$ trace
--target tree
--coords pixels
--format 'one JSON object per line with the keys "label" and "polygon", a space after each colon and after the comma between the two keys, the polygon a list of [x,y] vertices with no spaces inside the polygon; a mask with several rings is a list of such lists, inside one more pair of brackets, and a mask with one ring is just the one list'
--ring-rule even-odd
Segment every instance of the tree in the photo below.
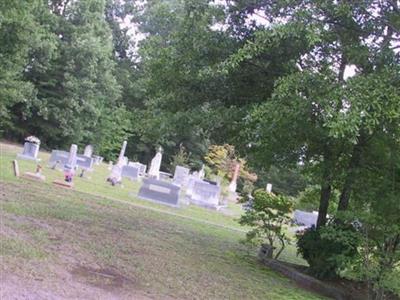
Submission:
{"label": "tree", "polygon": [[51,31],[51,37],[57,40],[55,53],[50,57],[49,63],[36,63],[44,61],[45,52],[37,51],[32,53],[31,63],[24,77],[37,88],[37,99],[18,104],[13,107],[15,122],[19,119],[19,126],[25,132],[32,131],[40,137],[46,147],[67,147],[71,143],[95,143],[93,131],[98,125],[103,113],[110,111],[106,107],[114,107],[120,95],[120,87],[117,83],[114,76],[114,64],[112,60],[112,53],[111,32],[105,20],[105,2],[101,0],[86,0],[70,2],[50,1],[47,10],[47,19],[42,20],[41,26]]}
{"label": "tree", "polygon": [[[290,217],[287,215],[291,212],[292,206],[291,202],[283,195],[276,196],[265,191],[261,190],[254,191],[252,199],[246,196],[240,201],[245,202],[250,202],[246,211],[241,217],[239,223],[242,225],[253,227],[246,235],[246,240],[253,243],[260,244],[267,242],[270,250],[267,257],[277,259],[284,249],[286,244],[289,240],[284,228],[284,225],[290,224]],[[278,244],[279,248],[274,247]]]}
{"label": "tree", "polygon": [[[387,124],[393,122],[393,116],[398,116],[398,108],[395,104],[397,97],[396,67],[399,63],[398,57],[393,50],[397,47],[395,41],[399,39],[397,1],[351,1],[291,1],[287,2],[265,1],[239,1],[231,6],[233,23],[236,29],[248,15],[256,11],[264,11],[270,24],[266,27],[253,28],[255,39],[248,42],[224,64],[229,68],[237,68],[245,61],[251,61],[285,41],[289,41],[293,46],[294,53],[290,57],[296,67],[294,71],[277,81],[274,92],[269,100],[262,104],[255,106],[245,130],[246,138],[244,144],[252,143],[251,151],[253,158],[261,164],[275,164],[279,166],[293,166],[301,161],[312,174],[321,187],[318,223],[319,228],[325,224],[332,191],[337,186],[341,191],[339,210],[347,209],[356,176],[371,134],[383,133]],[[345,80],[345,71],[351,64],[358,72],[352,80]],[[364,81],[364,89],[357,87]],[[382,108],[376,110],[375,104]]]}
{"label": "tree", "polygon": [[23,73],[29,69],[29,52],[36,47],[48,46],[48,51],[51,52],[52,48],[51,43],[47,43],[44,37],[45,33],[40,27],[34,13],[40,6],[42,2],[33,0],[22,3],[19,1],[10,0],[12,1],[2,1],[0,4],[0,99],[0,134],[4,134],[4,129],[8,135],[11,130],[18,131],[19,127],[12,123],[13,112],[12,107],[18,103],[22,103],[34,99],[36,95],[34,86],[23,78]]}

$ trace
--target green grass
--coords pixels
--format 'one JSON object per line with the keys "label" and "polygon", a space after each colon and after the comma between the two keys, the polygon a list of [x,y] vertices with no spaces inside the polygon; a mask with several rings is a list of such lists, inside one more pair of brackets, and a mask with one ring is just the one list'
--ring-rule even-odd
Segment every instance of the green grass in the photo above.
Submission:
{"label": "green grass", "polygon": [[[262,266],[239,242],[245,234],[233,218],[213,211],[191,206],[176,210],[140,200],[128,194],[137,192],[138,185],[130,182],[124,182],[124,188],[109,186],[104,180],[108,173],[106,165],[98,166],[89,179],[75,178],[75,191],[59,188],[50,183],[53,179],[62,177],[62,173],[45,168],[43,172],[47,179],[46,183],[17,179],[12,175],[11,162],[17,150],[3,149],[0,158],[0,199],[1,209],[0,254],[3,270],[23,275],[31,269],[41,278],[57,280],[58,273],[52,271],[54,266],[63,266],[68,270],[84,263],[94,265],[98,268],[111,268],[134,283],[134,289],[151,293],[156,298],[162,299],[168,297],[183,299],[319,299],[316,295],[301,289],[289,280]],[[293,246],[285,252],[283,258],[289,261],[297,261]],[[34,163],[20,161],[21,172],[34,169]],[[129,292],[133,286],[127,285],[122,287]],[[44,160],[47,154],[40,153]]]}

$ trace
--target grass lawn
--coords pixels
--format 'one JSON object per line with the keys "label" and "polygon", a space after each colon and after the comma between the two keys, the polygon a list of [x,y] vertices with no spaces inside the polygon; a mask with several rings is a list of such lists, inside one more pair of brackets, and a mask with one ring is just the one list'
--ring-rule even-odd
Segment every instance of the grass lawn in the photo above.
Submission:
{"label": "grass lawn", "polygon": [[[95,171],[89,174],[90,178],[75,178],[75,190],[67,190],[51,185],[53,179],[62,178],[62,173],[45,167],[48,155],[40,152],[46,183],[13,178],[11,163],[20,148],[0,143],[1,148],[0,163],[0,231],[1,287],[0,298],[13,297],[35,299],[73,298],[90,299],[312,299],[320,299],[317,295],[301,289],[289,280],[258,264],[254,256],[238,242],[244,235],[243,228],[237,225],[235,217],[192,206],[175,209],[136,199],[138,184],[126,180],[122,187],[112,187],[105,182],[108,171],[106,165],[96,166]],[[294,262],[302,262],[295,255],[295,248],[289,247],[282,259]],[[21,172],[35,170],[33,162],[19,161]]]}

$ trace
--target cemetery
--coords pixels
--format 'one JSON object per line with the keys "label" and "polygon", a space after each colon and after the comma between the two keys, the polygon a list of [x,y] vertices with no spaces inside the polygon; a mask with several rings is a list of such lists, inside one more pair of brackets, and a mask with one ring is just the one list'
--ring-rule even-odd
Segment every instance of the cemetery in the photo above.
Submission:
{"label": "cemetery", "polygon": [[343,1],[321,0],[293,1],[251,0],[77,0],[13,1],[1,1],[0,9],[0,299],[167,299],[345,299],[398,300],[400,296],[400,5],[398,0]]}
{"label": "cemetery", "polygon": [[[166,181],[138,176],[137,180],[133,181],[128,177],[122,176],[120,184],[115,186],[110,185],[106,180],[109,173],[106,163],[94,164],[91,179],[80,177],[75,173],[72,178],[73,188],[67,188],[52,184],[53,181],[64,182],[66,172],[62,169],[61,165],[65,164],[68,165],[70,155],[67,155],[68,159],[64,161],[60,164],[59,169],[52,169],[51,164],[46,165],[46,162],[54,155],[54,151],[47,153],[41,152],[39,155],[43,164],[47,166],[40,172],[45,175],[45,180],[37,184],[36,182],[24,177],[17,178],[11,170],[11,163],[7,163],[15,157],[21,147],[10,146],[1,144],[2,150],[2,155],[0,158],[2,175],[0,179],[2,190],[8,194],[12,193],[11,186],[19,186],[26,194],[26,201],[33,201],[32,203],[54,203],[56,211],[48,211],[40,218],[50,223],[57,219],[57,209],[61,214],[61,208],[57,208],[58,204],[64,207],[66,205],[71,206],[71,216],[66,216],[67,220],[80,220],[80,211],[83,209],[78,206],[84,203],[85,211],[89,209],[86,213],[94,212],[95,207],[99,205],[106,205],[106,199],[116,199],[115,206],[128,208],[130,203],[137,209],[133,210],[128,209],[130,215],[138,209],[155,218],[151,223],[141,225],[150,228],[154,224],[165,218],[172,219],[174,226],[182,226],[183,230],[188,231],[189,236],[193,234],[198,235],[199,230],[202,232],[206,228],[205,242],[213,240],[217,238],[217,233],[226,236],[225,240],[240,248],[236,242],[236,238],[243,236],[244,232],[243,230],[232,217],[218,212],[214,209],[205,208],[201,205],[185,204],[185,195],[180,194],[180,189],[185,187],[174,183],[173,179]],[[215,192],[218,186],[197,179],[196,183],[204,183],[198,192],[194,186],[194,198],[209,190],[205,186],[212,186],[212,197],[214,202],[217,196]],[[31,170],[35,171],[35,163],[32,161],[18,160],[19,165],[18,169],[20,174],[26,171]],[[221,289],[212,289],[202,291],[204,292],[197,291],[199,297],[209,298],[211,294],[215,295],[219,295]],[[283,255],[291,262],[297,262],[300,260],[295,255],[294,248]],[[170,266],[180,263],[177,257],[173,258],[170,252],[167,253]],[[308,293],[299,291],[297,287],[293,286],[293,293],[300,295],[304,293],[305,300],[312,296]],[[117,220],[105,215],[106,220],[112,221],[110,229],[119,227]],[[153,258],[148,257],[144,262],[146,269],[151,267]],[[35,191],[32,195],[46,195],[45,198],[37,198],[29,196],[29,190]],[[103,236],[103,247],[109,248],[112,244],[107,244],[107,236]],[[194,251],[183,247],[182,257],[187,257],[186,251]],[[35,251],[39,253],[44,250],[40,246],[29,251]],[[151,276],[165,276],[163,271],[152,274]],[[34,211],[24,210],[21,213],[29,215]],[[151,280],[146,276],[137,274],[134,276],[144,276],[142,280]],[[72,154],[78,153],[78,148],[75,153],[75,147],[71,147]],[[12,208],[6,204],[4,209],[7,211]],[[124,239],[125,246],[129,247],[130,244]],[[185,169],[184,171],[185,176],[191,176]],[[52,202],[53,197],[56,199],[61,196],[56,202]],[[63,240],[74,237],[63,236]],[[118,248],[115,248],[116,254],[120,255]],[[183,290],[179,294],[183,296],[186,294]],[[232,272],[226,264],[227,269],[224,271]],[[236,290],[235,297],[240,296]],[[137,215],[133,220],[139,220]],[[150,235],[151,229],[146,229]],[[117,265],[122,262],[114,261]],[[136,170],[138,175],[138,168],[132,167]],[[234,210],[240,209],[238,205]],[[60,234],[56,232],[47,234]],[[25,205],[22,202],[17,205]],[[264,276],[262,272],[258,276]],[[176,289],[177,285],[171,285]],[[60,289],[56,285],[55,290]],[[189,288],[198,289],[194,286]],[[89,244],[90,240],[84,242]],[[34,255],[44,255],[42,254],[31,254]],[[82,230],[86,233],[86,228]],[[146,230],[141,234],[146,234]],[[204,260],[209,260],[205,256]],[[245,293],[247,288],[243,288]],[[193,272],[188,269],[187,272]],[[67,283],[68,286],[73,283]],[[90,228],[94,229],[94,225]],[[162,256],[166,256],[165,252]],[[143,259],[142,255],[139,259]],[[224,272],[222,268],[220,272]]]}

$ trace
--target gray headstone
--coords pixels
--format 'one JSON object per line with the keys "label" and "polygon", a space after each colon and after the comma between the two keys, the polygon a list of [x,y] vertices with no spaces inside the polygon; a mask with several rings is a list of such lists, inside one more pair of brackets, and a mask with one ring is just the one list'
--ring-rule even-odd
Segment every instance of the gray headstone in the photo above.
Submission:
{"label": "gray headstone", "polygon": [[131,179],[131,180],[135,180],[138,179],[139,173],[139,168],[135,166],[129,165],[122,167],[121,177],[125,177]]}
{"label": "gray headstone", "polygon": [[23,153],[17,155],[17,158],[20,159],[30,160],[39,161],[39,160],[37,157],[39,150],[39,148],[40,146],[36,144],[28,142],[25,142],[24,144]]}
{"label": "gray headstone", "polygon": [[145,174],[147,166],[143,164],[142,164],[139,162],[129,162],[128,165],[131,166],[139,168],[139,175],[143,176]]}
{"label": "gray headstone", "polygon": [[176,166],[173,180],[174,184],[176,184],[180,186],[185,186],[188,182],[190,169],[180,166]]}
{"label": "gray headstone", "polygon": [[308,212],[299,210],[295,210],[294,213],[294,222],[299,225],[303,225],[307,227],[316,226],[317,221],[318,217],[318,213]]}
{"label": "gray headstone", "polygon": [[149,178],[144,178],[143,183],[138,193],[138,197],[142,199],[153,201],[167,205],[176,207],[179,206],[179,199],[180,187],[171,183],[155,179]]}
{"label": "gray headstone", "polygon": [[196,180],[194,182],[190,198],[190,202],[202,206],[216,208],[219,204],[219,198],[221,190],[220,186],[211,184],[207,182],[203,181]]}
{"label": "gray headstone", "polygon": [[190,197],[192,194],[193,188],[195,181],[200,181],[200,179],[195,176],[191,175],[189,175],[189,176],[186,188],[186,196]]}
{"label": "gray headstone", "polygon": [[64,165],[68,163],[69,152],[58,150],[52,150],[51,155],[49,161],[49,166],[53,168],[56,166],[61,169],[63,169]]}
{"label": "gray headstone", "polygon": [[143,175],[141,176],[145,175],[147,167],[148,166],[144,164],[140,164],[140,175]]}
{"label": "gray headstone", "polygon": [[91,170],[93,166],[93,158],[83,155],[77,155],[76,164],[78,167],[84,170]]}

